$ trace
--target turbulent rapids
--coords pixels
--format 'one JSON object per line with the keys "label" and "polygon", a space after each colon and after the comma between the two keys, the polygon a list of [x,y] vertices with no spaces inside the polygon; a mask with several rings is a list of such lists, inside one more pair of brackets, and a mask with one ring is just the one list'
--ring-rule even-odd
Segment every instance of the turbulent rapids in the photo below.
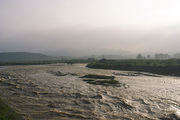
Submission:
{"label": "turbulent rapids", "polygon": [[[85,64],[51,64],[52,65],[16,66],[2,67],[0,73],[0,93],[2,94],[2,98],[9,101],[10,106],[24,118],[30,120],[152,120],[180,120],[180,78],[176,77],[162,76],[145,73],[112,70],[90,69],[85,67]],[[111,86],[90,84],[84,80],[83,76],[89,74],[94,74],[110,76],[115,76],[115,80],[119,82],[120,86]]]}

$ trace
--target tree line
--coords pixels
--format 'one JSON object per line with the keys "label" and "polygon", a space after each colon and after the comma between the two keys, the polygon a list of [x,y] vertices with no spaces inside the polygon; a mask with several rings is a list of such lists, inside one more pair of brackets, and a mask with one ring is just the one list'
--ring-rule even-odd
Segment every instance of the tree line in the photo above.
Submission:
{"label": "tree line", "polygon": [[160,54],[157,53],[153,56],[150,55],[144,56],[139,53],[136,58],[139,59],[168,59],[175,58],[179,59],[180,57],[180,53],[177,53],[172,56],[168,54],[158,53]]}

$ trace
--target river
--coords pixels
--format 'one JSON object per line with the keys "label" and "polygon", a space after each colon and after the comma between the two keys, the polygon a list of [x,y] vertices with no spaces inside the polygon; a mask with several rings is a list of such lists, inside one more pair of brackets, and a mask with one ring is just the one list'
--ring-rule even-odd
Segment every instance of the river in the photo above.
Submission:
{"label": "river", "polygon": [[[1,68],[0,75],[0,86],[2,98],[9,101],[9,105],[23,117],[28,120],[180,120],[180,78],[178,77],[163,76],[146,73],[142,73],[136,72],[111,70],[93,69],[85,68],[86,64],[51,64],[49,65],[40,65],[18,66],[9,66],[4,69]],[[122,86],[107,86],[90,84],[85,81],[81,77],[88,74],[93,74],[115,76],[115,80],[120,82]],[[59,73],[60,75],[54,74]]]}

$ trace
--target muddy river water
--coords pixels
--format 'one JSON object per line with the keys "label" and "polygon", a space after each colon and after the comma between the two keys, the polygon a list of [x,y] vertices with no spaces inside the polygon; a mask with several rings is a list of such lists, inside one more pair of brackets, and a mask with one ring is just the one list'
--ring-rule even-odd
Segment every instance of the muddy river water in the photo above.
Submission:
{"label": "muddy river water", "polygon": [[[40,65],[18,66],[14,66],[2,67],[0,71],[0,94],[2,94],[2,98],[9,101],[10,106],[14,109],[23,117],[28,120],[180,120],[180,78],[178,77],[160,76],[147,73],[141,73],[124,71],[93,69],[85,68],[86,64],[53,64],[49,65]],[[115,76],[115,80],[120,82],[122,86],[107,86],[90,84],[83,80],[82,76],[87,74],[110,75]],[[55,73],[60,73],[61,75],[53,74]]]}

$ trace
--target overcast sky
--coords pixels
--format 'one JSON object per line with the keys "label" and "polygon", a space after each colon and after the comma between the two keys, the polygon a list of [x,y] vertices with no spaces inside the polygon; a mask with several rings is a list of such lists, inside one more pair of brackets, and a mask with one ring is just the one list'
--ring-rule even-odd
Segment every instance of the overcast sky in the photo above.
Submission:
{"label": "overcast sky", "polygon": [[48,50],[55,51],[66,49],[90,50],[91,49],[119,49],[137,53],[142,52],[164,52],[169,53],[176,52],[180,52],[180,0],[0,0],[0,52],[15,52],[20,51],[39,52]]}

